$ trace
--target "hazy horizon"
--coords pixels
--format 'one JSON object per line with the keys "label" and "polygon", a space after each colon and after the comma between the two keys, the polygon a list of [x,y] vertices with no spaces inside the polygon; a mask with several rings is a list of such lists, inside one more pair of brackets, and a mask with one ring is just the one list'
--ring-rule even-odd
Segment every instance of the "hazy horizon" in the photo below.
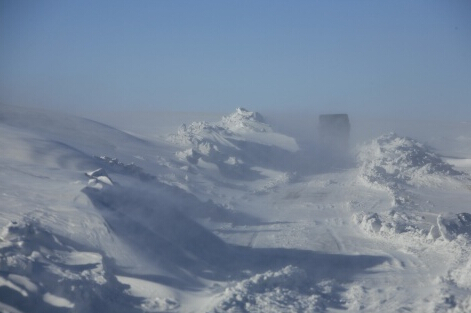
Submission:
{"label": "hazy horizon", "polygon": [[320,1],[299,1],[294,4],[282,1],[199,2],[183,1],[15,1],[5,0],[0,3],[0,102],[4,104],[55,109],[80,115],[87,111],[155,111],[232,112],[237,106],[260,112],[293,110],[299,112],[342,113],[371,117],[398,117],[436,119],[460,119],[471,115],[471,21],[471,5],[469,1],[400,1],[388,2],[366,1],[344,2]]}

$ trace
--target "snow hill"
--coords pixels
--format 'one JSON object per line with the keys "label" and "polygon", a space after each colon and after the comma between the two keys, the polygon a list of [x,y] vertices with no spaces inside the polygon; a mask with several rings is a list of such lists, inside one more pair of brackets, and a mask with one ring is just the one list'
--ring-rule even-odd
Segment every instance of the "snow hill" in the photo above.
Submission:
{"label": "snow hill", "polygon": [[[260,114],[240,108],[216,122],[194,122],[165,137],[134,135],[92,120],[52,112],[0,105],[0,312],[380,312],[471,312],[471,201],[470,158],[463,157],[468,151],[460,147],[458,157],[447,149],[446,158],[419,141],[392,133],[383,135],[357,148],[356,166],[349,162],[328,166],[329,153],[317,152],[298,146],[296,139],[274,131]],[[461,129],[452,138],[471,138],[471,129]]]}
{"label": "snow hill", "polygon": [[367,182],[380,186],[384,186],[392,190],[400,188],[405,188],[405,185],[422,185],[433,184],[435,180],[438,184],[443,177],[456,176],[463,173],[457,171],[449,164],[445,162],[428,147],[410,138],[399,136],[393,132],[375,139],[369,144],[362,147],[358,154],[358,158],[362,165],[362,176]]}
{"label": "snow hill", "polygon": [[224,117],[217,123],[195,122],[187,126],[185,124],[180,127],[177,134],[168,136],[169,141],[185,148],[176,154],[179,159],[188,161],[192,165],[205,168],[217,168],[220,174],[226,177],[244,180],[250,180],[260,177],[260,173],[253,169],[255,166],[277,168],[288,167],[287,161],[290,155],[299,149],[296,142],[293,138],[274,132],[259,113],[249,111],[239,107],[233,114]]}

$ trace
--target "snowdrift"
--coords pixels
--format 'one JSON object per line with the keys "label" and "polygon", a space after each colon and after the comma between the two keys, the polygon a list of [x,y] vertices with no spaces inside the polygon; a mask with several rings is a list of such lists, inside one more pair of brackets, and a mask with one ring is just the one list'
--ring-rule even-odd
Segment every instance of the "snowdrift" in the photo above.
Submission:
{"label": "snowdrift", "polygon": [[252,168],[257,166],[279,170],[287,170],[294,165],[289,162],[294,153],[299,149],[296,142],[293,138],[274,132],[259,113],[248,111],[242,108],[238,108],[235,113],[224,117],[217,123],[195,122],[189,125],[182,125],[177,133],[168,137],[168,141],[186,148],[175,155],[182,160],[186,160],[189,164],[200,167],[206,167],[210,164],[214,165],[222,175],[228,178],[242,180],[253,180],[262,178],[261,174]]}
{"label": "snowdrift", "polygon": [[424,144],[410,138],[400,136],[394,133],[389,133],[375,139],[371,142],[360,147],[356,157],[360,163],[359,176],[360,180],[372,187],[382,189],[390,193],[392,198],[391,209],[386,212],[360,212],[354,214],[353,221],[358,224],[367,232],[388,235],[401,234],[405,233],[422,238],[426,237],[433,240],[440,238],[451,240],[460,235],[470,236],[470,226],[469,213],[450,214],[438,214],[435,220],[425,217],[430,215],[427,211],[429,203],[421,203],[420,192],[427,189],[446,188],[460,188],[465,189],[470,180],[467,174],[456,170]]}
{"label": "snowdrift", "polygon": [[431,148],[410,138],[398,136],[395,132],[377,138],[370,143],[360,148],[357,157],[361,165],[361,171],[360,176],[368,183],[382,187],[385,187],[393,191],[397,189],[404,189],[406,185],[412,185],[416,186],[432,184],[442,177],[461,175],[461,173],[453,169],[451,165],[445,162],[438,156],[432,152]]}

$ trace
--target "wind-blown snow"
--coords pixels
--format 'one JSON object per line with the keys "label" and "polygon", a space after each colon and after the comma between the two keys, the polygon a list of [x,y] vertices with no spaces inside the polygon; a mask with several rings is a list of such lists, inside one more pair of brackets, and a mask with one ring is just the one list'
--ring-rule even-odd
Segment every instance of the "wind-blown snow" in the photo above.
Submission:
{"label": "wind-blown snow", "polygon": [[[182,127],[163,141],[157,136],[138,137],[90,120],[44,111],[39,111],[0,105],[0,311],[13,312],[363,312],[469,312],[471,308],[471,233],[469,159],[464,148],[455,156],[453,150],[435,151],[423,142],[392,133],[383,135],[357,148],[357,165],[346,162],[329,166],[317,157],[328,155],[299,147],[295,138],[275,132],[260,114],[240,108],[216,122],[195,122]],[[469,138],[469,133],[453,133],[451,138]]]}

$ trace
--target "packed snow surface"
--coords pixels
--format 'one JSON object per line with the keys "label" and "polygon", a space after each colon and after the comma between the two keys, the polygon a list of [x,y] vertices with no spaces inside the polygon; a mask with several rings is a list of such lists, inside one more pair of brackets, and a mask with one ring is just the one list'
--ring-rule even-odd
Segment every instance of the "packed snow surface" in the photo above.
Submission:
{"label": "packed snow surface", "polygon": [[418,139],[412,139],[413,134],[380,133],[353,149],[350,155],[338,155],[303,137],[301,141],[276,131],[261,114],[241,108],[215,122],[196,121],[175,129],[174,134],[131,134],[95,121],[52,112],[0,105],[0,312],[453,312],[471,312],[471,149],[465,147],[471,137],[471,125],[445,125],[440,136],[429,136],[422,128]]}

